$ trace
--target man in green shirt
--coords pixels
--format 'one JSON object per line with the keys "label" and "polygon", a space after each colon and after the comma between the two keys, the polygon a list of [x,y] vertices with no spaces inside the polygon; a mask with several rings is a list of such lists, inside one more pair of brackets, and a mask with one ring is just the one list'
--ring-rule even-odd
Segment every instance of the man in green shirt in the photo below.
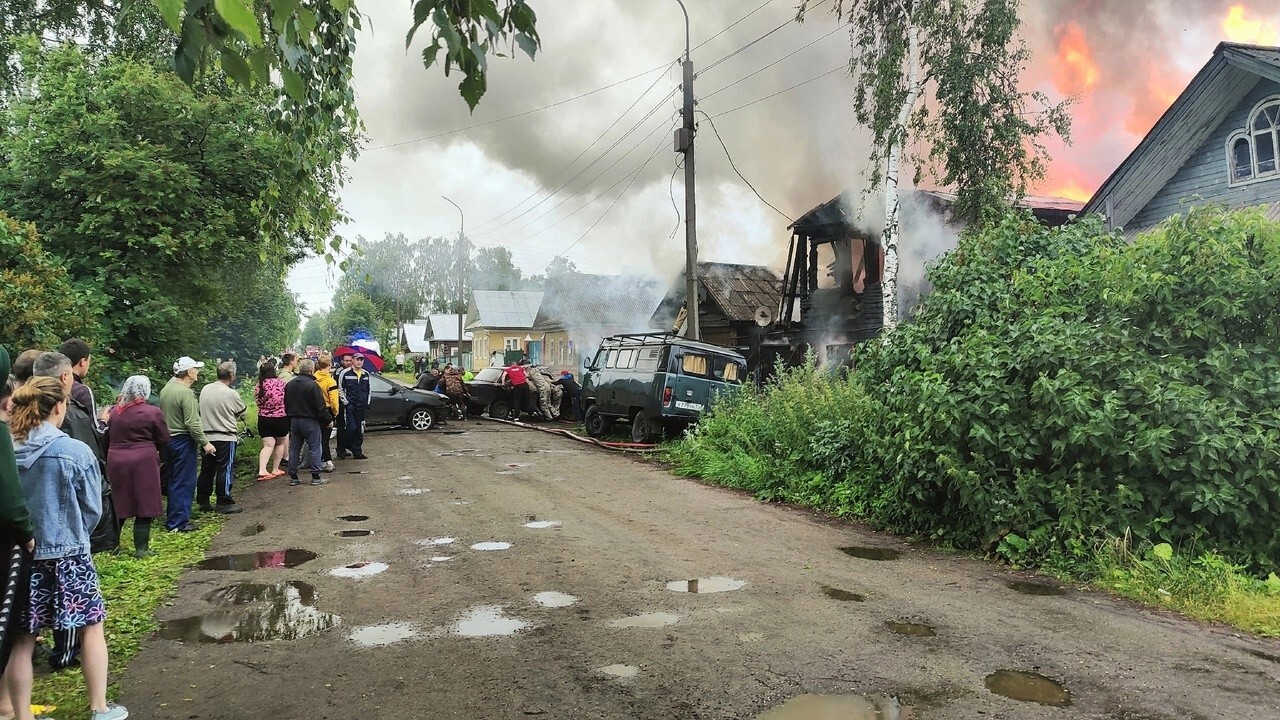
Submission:
{"label": "man in green shirt", "polygon": [[173,376],[160,393],[160,407],[170,433],[168,463],[170,470],[169,475],[166,526],[170,531],[187,532],[195,530],[196,526],[190,522],[197,481],[197,448],[201,448],[205,454],[213,454],[216,448],[206,438],[202,427],[198,401],[192,389],[204,364],[184,355],[173,366]]}

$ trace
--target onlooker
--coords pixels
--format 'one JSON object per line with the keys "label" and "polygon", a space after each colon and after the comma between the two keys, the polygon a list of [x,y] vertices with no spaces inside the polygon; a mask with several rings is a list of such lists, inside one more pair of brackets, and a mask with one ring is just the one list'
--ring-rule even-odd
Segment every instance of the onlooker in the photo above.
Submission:
{"label": "onlooker", "polygon": [[16,453],[19,475],[32,516],[37,540],[29,584],[31,601],[24,615],[24,632],[17,637],[5,674],[17,719],[31,720],[30,699],[33,677],[32,658],[37,634],[44,627],[81,630],[84,648],[83,671],[93,720],[122,720],[129,716],[126,708],[106,701],[108,654],[103,628],[106,611],[97,573],[89,552],[89,538],[101,511],[102,477],[92,451],[57,428],[65,417],[67,396],[58,380],[36,376],[11,397],[12,432],[19,442]]}
{"label": "onlooker", "polygon": [[316,486],[329,482],[321,477],[321,429],[323,421],[330,416],[323,392],[314,377],[314,362],[308,359],[298,363],[298,375],[285,386],[285,404],[290,423],[291,433],[289,471],[291,486],[299,485],[300,456],[303,445],[307,445],[311,474],[311,485]]}
{"label": "onlooker", "polygon": [[29,349],[19,354],[14,361],[11,372],[18,386],[24,384],[32,378],[34,362],[44,352],[36,349]]}
{"label": "onlooker", "polygon": [[331,472],[335,471],[330,448],[330,438],[335,420],[339,411],[339,401],[337,384],[331,373],[331,356],[327,353],[321,353],[316,363],[315,379],[324,397],[329,416],[321,425],[321,449],[322,471]]}
{"label": "onlooker", "polygon": [[74,338],[65,341],[58,347],[58,352],[64,355],[70,360],[74,377],[74,385],[71,397],[77,401],[86,410],[96,423],[98,419],[95,402],[92,391],[83,381],[88,372],[91,362],[91,348],[83,339]]}
{"label": "onlooker", "polygon": [[[35,547],[34,530],[20,481],[8,421],[9,396],[15,385],[9,381],[10,359],[6,349],[0,345],[0,541],[6,570],[0,573],[0,602],[15,608],[25,606],[29,593],[30,554]],[[22,632],[20,613],[9,613],[0,624],[0,668],[7,664],[15,636]],[[11,705],[5,692],[0,702],[0,712],[12,715]]]}
{"label": "onlooker", "polygon": [[166,515],[166,526],[170,531],[187,532],[197,529],[190,521],[197,480],[197,450],[201,448],[206,455],[215,453],[215,447],[206,439],[201,422],[198,402],[192,387],[197,380],[199,371],[205,364],[184,355],[173,364],[173,376],[160,392],[160,408],[165,418],[170,435],[168,446],[171,470],[168,488]]}
{"label": "onlooker", "polygon": [[[200,510],[213,510],[225,514],[240,513],[241,509],[234,501],[232,494],[235,456],[239,438],[239,422],[243,421],[247,408],[239,393],[229,387],[235,382],[237,369],[235,362],[224,362],[216,365],[217,381],[206,385],[199,395],[200,417],[208,440],[215,448],[214,452],[202,458],[196,493]],[[210,506],[210,495],[216,495],[216,505]]]}
{"label": "onlooker", "polygon": [[342,428],[339,435],[340,443],[339,458],[346,457],[345,452],[349,451],[354,458],[360,460],[368,459],[363,452],[363,427],[370,401],[371,387],[368,372],[364,369],[365,359],[363,355],[356,353],[353,358],[352,368],[343,371],[339,379],[339,385],[344,401]]}
{"label": "onlooker", "polygon": [[297,363],[297,355],[291,352],[287,352],[281,355],[280,361],[277,372],[278,377],[286,384],[295,377],[295,371]]}
{"label": "onlooker", "polygon": [[529,406],[530,398],[530,390],[526,373],[523,366],[517,362],[506,367],[505,372],[506,383],[511,389],[511,397],[512,407],[510,418],[516,420],[520,419],[522,412]]}
{"label": "onlooker", "polygon": [[396,367],[399,372],[404,372],[405,366],[405,356],[403,352],[399,352],[395,357],[395,361]]}
{"label": "onlooker", "polygon": [[152,387],[150,379],[143,375],[134,375],[126,379],[116,404],[107,410],[108,425],[107,438],[107,468],[113,483],[113,498],[119,520],[133,518],[134,557],[143,558],[154,556],[149,546],[153,519],[163,514],[159,459],[166,450],[171,436],[161,409],[147,403]]}
{"label": "onlooker", "polygon": [[343,389],[343,375],[353,366],[353,354],[344,352],[339,358],[341,366],[334,378],[338,388],[339,404],[339,409],[336,421],[337,431],[337,458],[344,458],[349,456],[349,452],[345,444],[346,440],[345,425],[345,413],[346,402]]}
{"label": "onlooker", "polygon": [[[259,366],[258,381],[255,390],[255,396],[258,413],[258,432],[262,442],[262,449],[259,456],[259,468],[258,481],[267,481],[287,474],[282,466],[285,460],[284,455],[288,443],[289,425],[284,404],[284,381],[279,378],[274,364],[269,361]],[[275,470],[270,469],[274,463]]]}

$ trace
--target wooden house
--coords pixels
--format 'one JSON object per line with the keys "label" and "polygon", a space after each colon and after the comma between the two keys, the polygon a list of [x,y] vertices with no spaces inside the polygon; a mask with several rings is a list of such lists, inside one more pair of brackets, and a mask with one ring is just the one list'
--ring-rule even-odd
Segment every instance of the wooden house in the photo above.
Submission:
{"label": "wooden house", "polygon": [[658,299],[657,286],[652,280],[627,276],[609,276],[578,273],[564,273],[548,279],[535,323],[535,329],[542,334],[542,364],[553,369],[567,369],[576,373],[581,367],[582,360],[593,356],[601,339],[611,335],[646,331],[650,310]]}
{"label": "wooden house", "polygon": [[536,360],[541,354],[541,334],[535,331],[534,324],[543,296],[543,292],[511,291],[474,291],[467,315],[470,321],[465,330],[471,332],[473,353],[472,369],[478,370],[493,364],[504,364],[523,353]]}
{"label": "wooden house", "polygon": [[[704,342],[739,348],[750,359],[757,350],[762,327],[772,321],[776,315],[782,291],[782,279],[772,270],[764,266],[708,262],[698,262],[700,331]],[[669,289],[650,318],[651,328],[669,332],[680,332],[682,327],[675,324],[686,298],[686,282],[683,272]],[[758,313],[763,307],[769,315],[762,318]]]}
{"label": "wooden house", "polygon": [[1217,203],[1233,208],[1266,205],[1270,217],[1280,219],[1280,55],[1280,48],[1220,43],[1209,60],[1128,157],[1116,169],[1087,204],[1084,212],[1104,214],[1110,226],[1132,233],[1149,227],[1195,203]]}

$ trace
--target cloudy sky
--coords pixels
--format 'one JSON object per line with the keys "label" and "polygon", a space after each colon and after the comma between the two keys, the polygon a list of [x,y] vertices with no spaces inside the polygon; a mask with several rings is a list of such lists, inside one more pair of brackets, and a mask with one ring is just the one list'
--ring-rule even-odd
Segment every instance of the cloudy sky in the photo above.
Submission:
{"label": "cloudy sky", "polygon": [[[560,253],[589,273],[638,272],[671,279],[683,265],[683,233],[672,198],[683,212],[683,185],[671,139],[678,119],[680,72],[676,61],[684,49],[683,15],[674,0],[534,0],[544,47],[538,58],[491,59],[488,92],[473,115],[455,91],[457,79],[421,67],[420,42],[406,53],[403,40],[409,18],[408,2],[361,2],[369,20],[359,41],[355,67],[357,100],[368,130],[368,147],[349,167],[351,178],[341,198],[352,221],[343,234],[377,239],[390,232],[419,238],[457,233],[460,214],[441,197],[451,197],[466,213],[467,236],[480,247],[506,245],[527,273],[536,273]],[[852,120],[848,69],[850,42],[826,0],[801,25],[793,22],[796,0],[689,0],[699,108],[711,116],[739,170],[781,212],[794,218],[848,187],[860,187],[867,163],[867,138]],[[1060,99],[1075,95],[1073,146],[1053,142],[1054,167],[1039,192],[1085,198],[1127,154],[1222,39],[1276,44],[1280,15],[1273,2],[1202,0],[1025,0],[1025,35],[1035,58],[1024,74],[1025,85]],[[702,122],[697,144],[699,245],[701,259],[778,265],[785,250],[789,220],[762,203],[734,173],[709,123]],[[295,267],[288,282],[311,311],[327,307],[336,279],[322,261],[312,260]]]}

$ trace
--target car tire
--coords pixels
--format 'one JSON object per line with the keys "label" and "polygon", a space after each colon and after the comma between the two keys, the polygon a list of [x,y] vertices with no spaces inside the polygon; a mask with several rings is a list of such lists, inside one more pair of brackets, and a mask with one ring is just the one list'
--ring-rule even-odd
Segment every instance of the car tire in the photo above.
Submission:
{"label": "car tire", "polygon": [[501,419],[507,419],[511,410],[510,404],[505,400],[498,399],[491,402],[487,411],[490,418]]}
{"label": "car tire", "polygon": [[408,422],[409,426],[416,431],[423,432],[428,431],[435,427],[437,419],[434,412],[428,406],[420,406],[412,410],[409,415]]}
{"label": "car tire", "polygon": [[594,438],[602,438],[607,434],[612,424],[612,419],[602,414],[594,404],[586,410],[584,422],[588,435]]}
{"label": "car tire", "polygon": [[632,442],[637,443],[651,443],[655,435],[654,428],[654,424],[643,411],[638,411],[632,420],[631,435]]}

